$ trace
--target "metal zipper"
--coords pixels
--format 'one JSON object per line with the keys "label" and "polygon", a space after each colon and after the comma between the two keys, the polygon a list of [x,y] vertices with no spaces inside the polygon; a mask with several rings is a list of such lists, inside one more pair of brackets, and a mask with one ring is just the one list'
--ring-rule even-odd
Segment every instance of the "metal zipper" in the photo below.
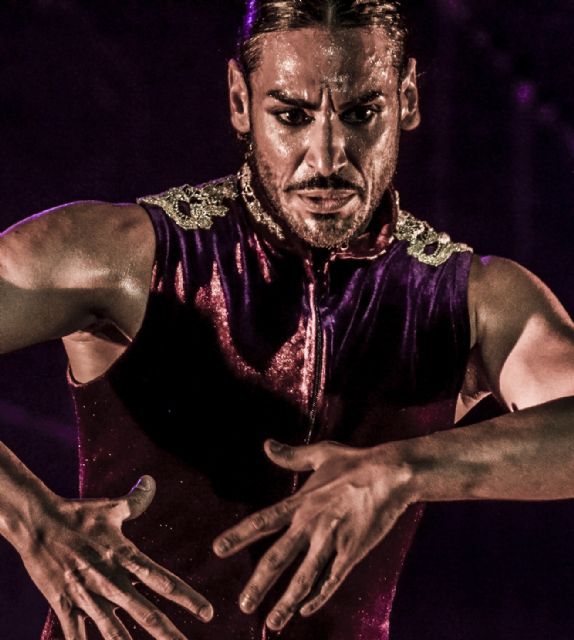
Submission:
{"label": "metal zipper", "polygon": [[315,346],[314,373],[310,407],[309,414],[309,427],[305,442],[306,445],[310,444],[313,434],[316,422],[322,370],[323,366],[323,333],[322,320],[319,308],[318,294],[319,280],[316,273],[312,302],[315,319]]}
{"label": "metal zipper", "polygon": [[[307,433],[304,440],[305,446],[310,444],[314,434],[316,423],[322,371],[323,367],[323,334],[322,319],[319,307],[319,291],[320,265],[313,269],[314,276],[313,291],[310,301],[314,316],[315,332],[314,357],[314,364],[312,388],[311,393]],[[291,490],[292,494],[297,491],[299,482],[299,473],[294,473]]]}
{"label": "metal zipper", "polygon": [[[313,310],[315,322],[315,340],[313,381],[309,414],[308,430],[304,441],[305,445],[310,444],[315,428],[320,390],[320,386],[323,363],[323,333],[322,320],[319,308],[318,290],[319,286],[319,269],[313,269],[314,275],[313,295],[309,298]],[[267,629],[264,622],[262,628],[261,640],[270,640],[278,637],[278,634]],[[297,491],[299,478],[299,473],[294,473],[291,491],[292,494]]]}

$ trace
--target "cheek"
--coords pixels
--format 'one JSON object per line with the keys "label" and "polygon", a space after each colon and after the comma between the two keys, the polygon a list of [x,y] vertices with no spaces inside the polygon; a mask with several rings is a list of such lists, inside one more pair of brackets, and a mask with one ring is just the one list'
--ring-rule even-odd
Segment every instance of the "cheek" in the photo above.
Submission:
{"label": "cheek", "polygon": [[394,157],[397,140],[397,109],[391,108],[374,122],[370,127],[363,129],[359,128],[349,129],[346,138],[348,154],[354,157],[363,166],[369,163],[373,162],[379,165],[389,157]]}
{"label": "cheek", "polygon": [[266,115],[260,121],[260,126],[254,129],[255,139],[259,150],[265,157],[275,160],[283,165],[295,162],[296,158],[300,156],[304,147],[305,143],[302,135],[297,135],[294,131],[282,126],[272,115]]}
{"label": "cheek", "polygon": [[396,140],[396,134],[387,127],[381,125],[368,131],[350,135],[347,140],[347,154],[350,160],[355,164],[361,167],[365,173],[373,172],[378,173],[383,166],[394,160],[395,156]]}

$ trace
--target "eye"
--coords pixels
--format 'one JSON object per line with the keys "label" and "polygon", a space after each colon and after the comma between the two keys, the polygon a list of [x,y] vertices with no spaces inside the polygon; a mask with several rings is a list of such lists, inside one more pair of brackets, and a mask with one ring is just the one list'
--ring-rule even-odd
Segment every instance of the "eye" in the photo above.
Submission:
{"label": "eye", "polygon": [[341,115],[341,119],[348,124],[355,125],[360,125],[369,123],[380,110],[376,105],[364,106],[360,105],[345,112]]}
{"label": "eye", "polygon": [[298,108],[294,108],[285,111],[275,112],[275,117],[283,124],[293,127],[302,126],[312,121],[312,118],[306,114],[304,110]]}

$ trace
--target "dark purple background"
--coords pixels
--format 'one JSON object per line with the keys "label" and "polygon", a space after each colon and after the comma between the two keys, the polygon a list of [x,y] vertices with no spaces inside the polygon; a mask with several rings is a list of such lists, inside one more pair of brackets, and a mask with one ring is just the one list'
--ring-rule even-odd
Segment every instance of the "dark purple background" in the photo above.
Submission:
{"label": "dark purple background", "polygon": [[[2,159],[0,166],[1,223],[4,227],[36,211],[77,199],[127,200],[177,184],[198,182],[235,171],[240,161],[227,115],[225,63],[232,51],[241,2],[219,0],[180,2],[83,2],[67,0],[11,1],[0,6],[0,132]],[[572,86],[574,2],[567,0],[431,0],[414,4],[415,48],[420,61],[423,123],[419,130],[404,136],[398,180],[404,206],[483,252],[514,258],[545,279],[572,314],[574,303],[572,247],[574,186],[574,90]],[[400,584],[393,622],[393,640],[558,640],[574,637],[574,507],[569,502],[540,504],[452,504],[430,506]],[[0,437],[56,491],[67,496],[75,495],[75,454],[71,411],[64,381],[65,358],[56,343],[5,356],[0,363]],[[0,541],[0,636],[9,640],[27,640],[38,637],[46,606],[9,546]]]}

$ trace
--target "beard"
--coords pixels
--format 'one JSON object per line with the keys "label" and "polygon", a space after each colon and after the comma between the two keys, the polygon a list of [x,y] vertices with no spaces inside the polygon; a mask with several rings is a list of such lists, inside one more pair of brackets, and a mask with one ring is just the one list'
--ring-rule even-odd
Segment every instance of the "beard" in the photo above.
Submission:
{"label": "beard", "polygon": [[362,234],[367,228],[391,183],[397,164],[398,147],[390,151],[389,158],[380,172],[366,189],[350,183],[336,175],[328,177],[316,176],[298,184],[296,188],[342,188],[346,186],[355,188],[359,194],[360,203],[350,215],[331,214],[314,214],[310,212],[303,216],[299,215],[281,200],[285,193],[272,165],[266,161],[265,155],[259,152],[255,140],[251,151],[249,161],[257,185],[262,191],[266,204],[272,211],[273,217],[288,227],[292,234],[314,248],[332,249],[345,247],[355,238]]}

